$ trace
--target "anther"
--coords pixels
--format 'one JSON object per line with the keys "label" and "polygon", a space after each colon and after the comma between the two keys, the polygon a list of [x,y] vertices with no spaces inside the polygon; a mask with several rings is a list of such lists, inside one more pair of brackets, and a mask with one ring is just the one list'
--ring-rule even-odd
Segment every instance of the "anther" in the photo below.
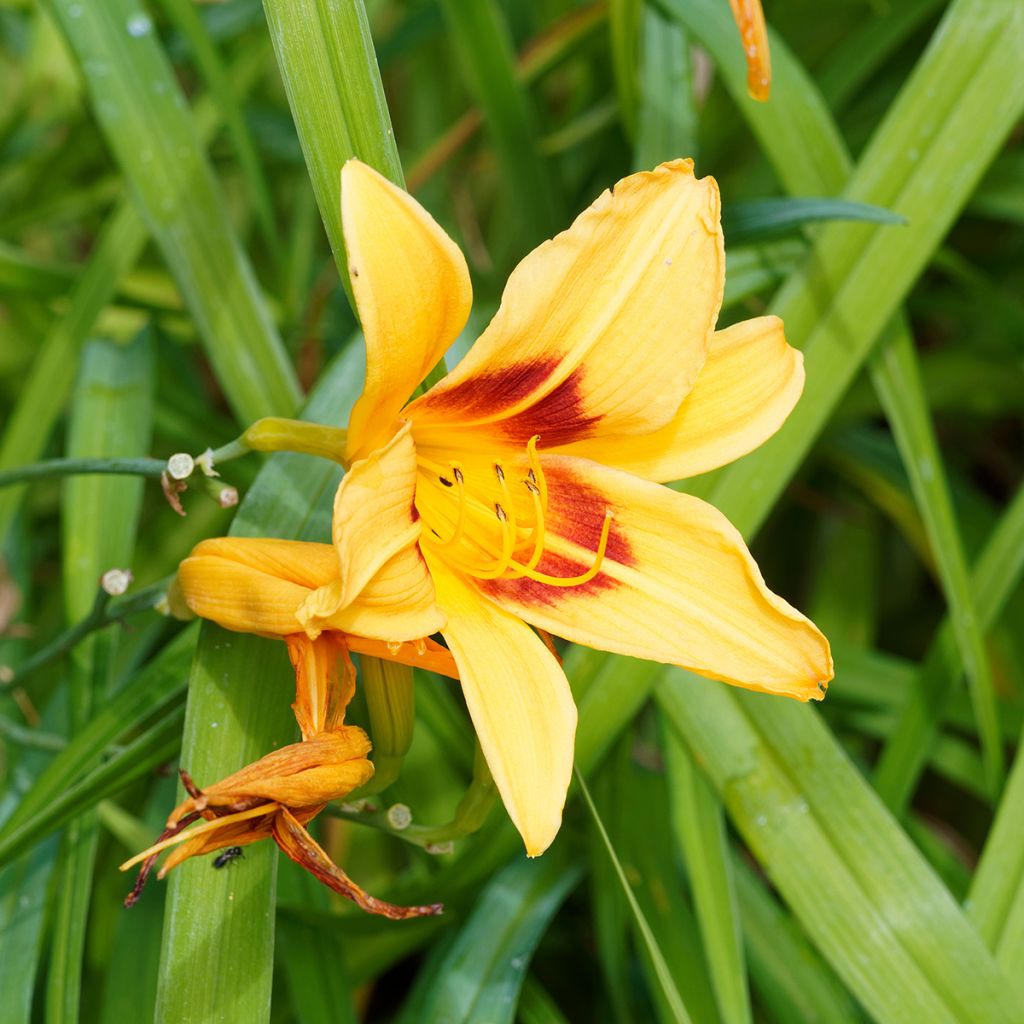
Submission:
{"label": "anther", "polygon": [[500,503],[495,503],[495,510],[497,517],[502,523],[507,522],[508,516],[504,509]]}
{"label": "anther", "polygon": [[445,476],[439,476],[438,478],[441,484],[450,489],[453,485],[452,481],[448,480]]}
{"label": "anther", "polygon": [[495,474],[500,484],[504,484],[505,480],[505,475],[503,470],[500,464],[496,463],[495,462],[494,467]]}
{"label": "anther", "polygon": [[464,476],[461,470],[458,466],[453,466],[452,471],[456,482],[461,485],[464,483]]}

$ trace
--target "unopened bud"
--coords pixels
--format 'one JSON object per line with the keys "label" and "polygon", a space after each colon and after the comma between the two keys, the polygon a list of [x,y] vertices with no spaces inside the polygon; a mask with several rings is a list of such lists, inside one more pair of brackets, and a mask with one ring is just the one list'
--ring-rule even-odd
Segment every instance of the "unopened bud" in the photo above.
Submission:
{"label": "unopened bud", "polygon": [[239,494],[237,488],[230,486],[225,486],[219,491],[218,502],[221,508],[230,508],[236,506],[239,500]]}
{"label": "unopened bud", "polygon": [[185,452],[180,452],[172,455],[168,458],[166,470],[169,476],[174,480],[180,481],[186,479],[191,476],[195,468],[195,461],[191,455]]}
{"label": "unopened bud", "polygon": [[443,855],[452,853],[454,849],[454,842],[450,840],[443,842],[429,843],[425,845],[424,849],[426,853],[433,855]]}
{"label": "unopened bud", "polygon": [[103,574],[100,581],[100,585],[103,591],[113,597],[124,595],[134,578],[132,573],[129,569],[112,568]]}

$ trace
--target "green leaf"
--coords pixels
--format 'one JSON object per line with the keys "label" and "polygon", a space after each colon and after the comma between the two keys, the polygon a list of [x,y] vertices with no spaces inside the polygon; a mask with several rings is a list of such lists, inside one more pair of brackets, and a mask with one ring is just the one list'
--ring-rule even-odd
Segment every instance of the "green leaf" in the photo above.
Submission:
{"label": "green leaf", "polygon": [[769,696],[740,693],[700,680],[679,669],[670,669],[657,693],[660,706],[713,783],[741,835],[810,936],[870,1014],[882,1022],[934,1021],[961,1024],[1016,1020],[1019,1001],[958,906],[832,738],[820,718],[804,706]]}
{"label": "green leaf", "polygon": [[516,1004],[529,962],[550,921],[580,877],[581,869],[553,851],[533,861],[520,857],[492,879],[481,894],[473,912],[438,965],[432,985],[424,995],[418,1013],[421,1020],[443,1020],[458,1024],[486,1021],[490,1024],[510,1024],[515,1018]]}
{"label": "green leaf", "polygon": [[[155,1020],[175,1024],[182,1020],[216,1022],[228,1009],[251,1024],[268,1019],[273,960],[276,852],[270,843],[254,844],[237,872],[211,871],[208,860],[187,862],[170,875]],[[295,729],[289,709],[293,675],[282,642],[227,632],[205,622],[191,675],[181,761],[200,785],[208,785],[292,739]],[[230,532],[236,536],[278,536],[321,539],[329,536],[330,509],[341,471],[335,464],[309,456],[281,453],[270,458],[240,507]],[[323,377],[303,415],[323,424],[343,422],[361,387],[360,352],[355,347],[337,360]],[[205,982],[216,975],[216,987]]]}
{"label": "green leaf", "polygon": [[466,75],[470,91],[481,111],[497,156],[501,174],[505,177],[512,206],[525,237],[522,241],[533,243],[552,236],[564,225],[564,217],[553,177],[546,169],[537,149],[535,116],[528,97],[517,77],[512,43],[500,9],[495,0],[440,0],[457,55]]}
{"label": "green leaf", "polygon": [[752,1020],[735,890],[721,803],[692,760],[689,752],[670,729],[664,737],[667,772],[671,789],[671,814],[674,831],[687,871],[717,1003],[724,1024],[748,1024]]}
{"label": "green leaf", "polygon": [[[93,341],[84,352],[73,404],[66,451],[73,457],[110,457],[139,455],[149,449],[154,381],[151,339],[146,332],[128,347]],[[141,505],[143,480],[136,478],[90,476],[65,480],[63,497],[64,587],[66,615],[71,622],[87,614],[95,598],[98,578],[109,568],[130,568]],[[78,1021],[81,1001],[82,965],[98,840],[95,812],[87,811],[71,822],[64,836],[60,870],[75,883],[58,887],[46,996],[47,1024]],[[70,731],[73,735],[85,726],[95,705],[107,696],[118,632],[110,630],[84,638],[70,653]]]}
{"label": "green leaf", "polygon": [[404,180],[363,1],[357,0],[340,5],[324,0],[263,0],[267,21],[302,151],[341,279],[351,296],[340,211],[340,169],[347,160],[355,156],[401,186]]}
{"label": "green leaf", "polygon": [[857,221],[893,225],[906,225],[906,219],[893,211],[874,205],[842,199],[799,197],[786,198],[773,198],[732,203],[723,209],[723,230],[731,243],[743,243],[790,233],[805,225],[821,221]]}
{"label": "green leaf", "polygon": [[50,0],[50,6],[82,70],[99,124],[130,186],[136,203],[188,305],[218,377],[237,416],[245,423],[265,415],[292,413],[299,398],[297,382],[252,271],[226,215],[224,200],[199,144],[196,128],[177,80],[146,13],[132,0],[110,0],[101,4],[82,4],[72,0]]}

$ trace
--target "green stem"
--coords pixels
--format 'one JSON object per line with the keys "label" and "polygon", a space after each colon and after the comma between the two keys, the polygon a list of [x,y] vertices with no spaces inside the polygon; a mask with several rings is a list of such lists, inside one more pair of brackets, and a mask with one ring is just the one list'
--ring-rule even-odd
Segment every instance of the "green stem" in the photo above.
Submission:
{"label": "green stem", "polygon": [[61,458],[42,461],[0,472],[0,488],[38,479],[87,474],[107,474],[136,475],[158,479],[167,466],[166,461],[152,458]]}
{"label": "green stem", "polygon": [[34,655],[23,662],[15,672],[8,666],[0,666],[0,686],[7,687],[20,682],[34,671],[70,650],[91,633],[138,613],[153,608],[165,594],[172,578],[168,577],[127,598],[113,601],[108,593],[101,588],[97,591],[94,603],[88,615],[67,629]]}

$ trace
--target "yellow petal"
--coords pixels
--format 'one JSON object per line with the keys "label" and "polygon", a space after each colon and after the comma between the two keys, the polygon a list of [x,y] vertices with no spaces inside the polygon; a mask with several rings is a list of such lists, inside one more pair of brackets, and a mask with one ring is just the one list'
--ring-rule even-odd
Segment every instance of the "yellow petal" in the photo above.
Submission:
{"label": "yellow petal", "polygon": [[561,449],[563,453],[586,457],[651,480],[662,481],[682,479],[720,467],[753,450],[775,433],[786,419],[802,392],[804,377],[802,354],[786,343],[782,321],[772,315],[748,320],[713,334],[706,362],[695,384],[671,421],[659,430],[643,436],[617,436],[579,442]]}
{"label": "yellow petal", "polygon": [[473,298],[465,258],[456,245],[413,198],[360,161],[348,160],[342,171],[341,198],[342,219],[353,290],[366,341],[367,367],[365,387],[349,419],[348,459],[361,458],[387,441],[395,431],[397,414],[417,386],[464,328]]}
{"label": "yellow petal", "polygon": [[405,423],[387,445],[352,465],[336,493],[332,530],[338,561],[334,578],[307,598],[299,612],[299,619],[308,632],[334,628],[385,640],[405,640],[429,635],[439,629],[444,619],[433,600],[433,587],[417,543],[421,530],[414,502],[416,479],[416,455],[409,424]]}
{"label": "yellow petal", "polygon": [[313,588],[327,584],[337,573],[337,555],[332,545],[273,539],[217,538],[200,543],[179,568],[178,578],[185,602],[196,615],[209,619],[230,630],[283,636],[302,631],[296,613]]}
{"label": "yellow petal", "polygon": [[466,702],[489,767],[510,817],[522,836],[529,856],[539,855],[549,846],[559,829],[572,767],[576,710],[563,670],[535,633],[519,619],[495,606],[440,564],[432,563],[438,599],[448,619],[443,634],[458,666]]}
{"label": "yellow petal", "polygon": [[603,433],[648,433],[670,420],[703,366],[709,333],[714,326],[722,296],[724,257],[717,186],[712,178],[694,179],[692,161],[681,160],[627,178],[605,193],[565,231],[527,256],[510,276],[496,318],[453,373],[408,408],[420,439],[421,426],[492,423],[508,441],[518,445],[539,433],[543,449]]}
{"label": "yellow petal", "polygon": [[548,490],[547,545],[538,569],[552,576],[571,577],[592,566],[607,508],[613,515],[607,551],[599,573],[587,583],[562,588],[524,578],[476,582],[479,589],[513,613],[547,631],[589,646],[682,666],[697,673],[751,689],[783,694],[804,700],[821,698],[833,673],[828,643],[814,625],[785,601],[768,590],[739,533],[715,508],[693,497],[581,459],[554,457],[542,459]]}

